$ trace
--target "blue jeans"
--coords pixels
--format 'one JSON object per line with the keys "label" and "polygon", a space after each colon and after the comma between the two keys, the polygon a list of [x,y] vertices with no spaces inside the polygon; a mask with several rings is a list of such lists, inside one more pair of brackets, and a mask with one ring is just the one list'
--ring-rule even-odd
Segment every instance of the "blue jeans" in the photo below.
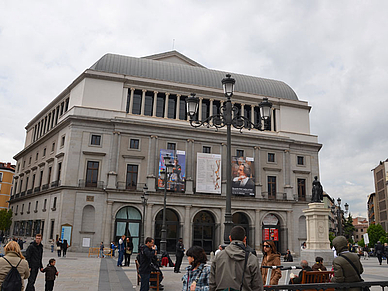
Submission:
{"label": "blue jeans", "polygon": [[124,255],[123,251],[119,251],[118,262],[117,261],[117,266],[122,266],[123,256]]}
{"label": "blue jeans", "polygon": [[140,291],[148,291],[149,289],[149,283],[150,277],[150,273],[146,273],[144,274],[140,274],[141,278],[141,284]]}

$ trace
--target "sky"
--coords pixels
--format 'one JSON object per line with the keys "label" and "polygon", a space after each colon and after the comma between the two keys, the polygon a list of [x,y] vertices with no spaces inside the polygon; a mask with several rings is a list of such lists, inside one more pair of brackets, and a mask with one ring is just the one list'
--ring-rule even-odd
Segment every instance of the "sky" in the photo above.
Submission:
{"label": "sky", "polygon": [[318,140],[323,146],[319,154],[320,166],[320,180],[326,192],[335,199],[340,198],[349,204],[352,216],[366,216],[367,195],[374,192],[373,169],[382,161],[388,158],[388,135],[384,124],[387,120],[388,69],[388,1],[362,1],[270,0],[213,1],[193,0],[135,1],[131,0],[91,1],[46,1],[24,1],[0,0],[0,161],[15,163],[13,156],[23,148],[27,123],[84,71],[106,53],[112,53],[136,57],[165,52],[174,49],[208,68],[283,81],[294,90],[300,100],[307,101],[312,108],[310,114],[311,133],[318,136]]}

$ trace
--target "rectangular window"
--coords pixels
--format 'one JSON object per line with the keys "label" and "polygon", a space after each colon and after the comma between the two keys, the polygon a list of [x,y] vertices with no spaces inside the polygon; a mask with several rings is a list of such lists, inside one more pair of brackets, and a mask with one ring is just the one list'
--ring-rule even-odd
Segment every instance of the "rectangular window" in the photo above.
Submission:
{"label": "rectangular window", "polygon": [[61,173],[62,162],[59,162],[58,165],[57,179],[58,183],[60,181]]}
{"label": "rectangular window", "polygon": [[21,214],[23,214],[24,210],[24,204],[22,204]]}
{"label": "rectangular window", "polygon": [[3,173],[0,173],[0,182],[2,182],[3,177]]}
{"label": "rectangular window", "polygon": [[36,155],[36,161],[37,161],[39,156],[39,152],[37,152]]}
{"label": "rectangular window", "polygon": [[56,109],[56,116],[55,121],[55,125],[57,125],[59,117],[59,105]]}
{"label": "rectangular window", "polygon": [[68,111],[69,107],[69,99],[68,97],[65,101],[65,112]]}
{"label": "rectangular window", "polygon": [[156,116],[159,117],[164,117],[165,103],[165,93],[158,93],[157,96],[157,101]]}
{"label": "rectangular window", "polygon": [[35,180],[36,174],[33,174],[32,179],[32,184],[31,189],[33,189],[35,185]]}
{"label": "rectangular window", "polygon": [[65,143],[65,136],[62,136],[61,141],[61,147],[63,147]]}
{"label": "rectangular window", "polygon": [[210,115],[210,100],[206,99],[203,99],[202,102],[202,120],[203,120],[207,119]]}
{"label": "rectangular window", "polygon": [[36,204],[34,212],[37,212],[38,210],[38,201],[36,201]]}
{"label": "rectangular window", "polygon": [[47,203],[47,199],[44,199],[44,203],[43,210],[46,210]]}
{"label": "rectangular window", "polygon": [[101,135],[91,135],[91,145],[101,145]]}
{"label": "rectangular window", "polygon": [[29,157],[29,166],[31,163],[32,157]]}
{"label": "rectangular window", "polygon": [[221,102],[216,100],[214,100],[213,103],[213,115],[220,114],[220,110]]}
{"label": "rectangular window", "polygon": [[274,163],[275,161],[275,154],[273,153],[268,153],[268,162]]}
{"label": "rectangular window", "polygon": [[64,110],[64,102],[62,102],[60,106],[60,114],[62,117]]}
{"label": "rectangular window", "polygon": [[135,90],[133,96],[133,103],[132,114],[135,114],[140,115],[141,113],[142,95],[142,91],[140,90]]}
{"label": "rectangular window", "polygon": [[55,148],[55,142],[53,142],[52,145],[51,152],[54,152]]}
{"label": "rectangular window", "polygon": [[306,180],[304,179],[297,179],[298,189],[298,200],[301,201],[306,201]]}
{"label": "rectangular window", "polygon": [[87,164],[86,181],[85,186],[88,187],[97,187],[98,175],[99,166],[99,162],[93,161],[88,161]]}
{"label": "rectangular window", "polygon": [[138,167],[138,165],[132,165],[128,164],[127,167],[126,185],[126,189],[130,189],[135,190],[137,185]]}
{"label": "rectangular window", "polygon": [[139,139],[130,139],[130,148],[133,149],[139,149]]}
{"label": "rectangular window", "polygon": [[29,202],[28,207],[27,214],[29,214],[30,213],[31,203],[32,202]]}
{"label": "rectangular window", "polygon": [[244,157],[244,150],[236,150],[236,156],[239,157]]}
{"label": "rectangular window", "polygon": [[47,156],[46,155],[46,148],[44,148],[43,151],[43,157]]}
{"label": "rectangular window", "polygon": [[43,176],[44,171],[42,170],[41,169],[40,176],[39,187],[42,186]]}
{"label": "rectangular window", "polygon": [[304,157],[302,156],[297,156],[297,164],[300,165],[304,165]]}
{"label": "rectangular window", "polygon": [[53,239],[54,229],[54,222],[56,221],[52,220],[51,222],[50,231],[50,239]]}
{"label": "rectangular window", "polygon": [[55,109],[52,111],[52,113],[51,128],[53,128],[54,127],[54,123]]}
{"label": "rectangular window", "polygon": [[48,173],[48,177],[47,184],[49,185],[51,181],[52,167],[49,167]]}
{"label": "rectangular window", "polygon": [[179,108],[179,119],[182,120],[187,120],[186,103],[186,98],[188,97],[184,96],[182,96],[180,97]]}
{"label": "rectangular window", "polygon": [[53,203],[53,207],[51,208],[56,209],[57,199],[57,197],[54,197]]}
{"label": "rectangular window", "polygon": [[145,94],[145,98],[144,115],[147,116],[152,116],[153,112],[153,107],[154,93],[150,91],[147,91]]}
{"label": "rectangular window", "polygon": [[271,199],[276,199],[276,176],[268,176],[268,198]]}
{"label": "rectangular window", "polygon": [[175,119],[176,117],[176,109],[177,97],[178,96],[170,94],[172,95],[169,95],[168,104],[168,118]]}
{"label": "rectangular window", "polygon": [[174,143],[167,143],[167,149],[170,150],[176,150],[176,144]]}
{"label": "rectangular window", "polygon": [[[251,120],[251,106],[249,105],[244,105],[244,117],[246,117],[250,122]],[[250,128],[250,126],[248,122],[246,120],[244,126],[246,128]]]}
{"label": "rectangular window", "polygon": [[211,153],[211,147],[207,146],[203,146],[203,153]]}

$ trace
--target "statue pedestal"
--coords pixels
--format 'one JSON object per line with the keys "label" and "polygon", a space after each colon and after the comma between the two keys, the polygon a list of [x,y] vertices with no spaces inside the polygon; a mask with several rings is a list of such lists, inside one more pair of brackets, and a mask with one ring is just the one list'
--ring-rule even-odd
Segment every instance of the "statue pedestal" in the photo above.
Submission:
{"label": "statue pedestal", "polygon": [[302,249],[301,254],[301,259],[307,260],[310,266],[315,263],[315,257],[319,256],[323,258],[325,266],[331,266],[334,257],[333,252],[330,247],[329,234],[329,224],[328,217],[330,213],[330,209],[324,207],[324,203],[310,203],[308,209],[303,210],[306,216],[307,236],[306,249]]}

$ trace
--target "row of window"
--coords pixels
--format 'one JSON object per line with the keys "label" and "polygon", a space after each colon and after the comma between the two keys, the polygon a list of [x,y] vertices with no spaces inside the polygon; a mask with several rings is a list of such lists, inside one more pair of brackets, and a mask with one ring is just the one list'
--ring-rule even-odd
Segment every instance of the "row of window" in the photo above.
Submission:
{"label": "row of window", "polygon": [[[15,212],[14,210],[14,206],[11,206],[11,209],[15,216],[19,214],[19,205],[16,205]],[[53,204],[51,210],[54,211],[56,210],[57,204],[57,197],[54,197],[53,202]],[[42,210],[44,213],[47,209],[47,199],[44,199],[44,202]],[[35,204],[34,213],[38,213],[38,209],[39,201],[35,201]],[[23,203],[20,210],[20,215],[23,215],[24,213],[24,208],[25,204]],[[28,205],[27,210],[27,214],[29,214],[31,210],[31,202],[29,202]]]}
{"label": "row of window", "polygon": [[63,115],[64,113],[68,111],[69,105],[69,98],[67,98],[63,101],[55,108],[44,117],[34,126],[33,137],[32,141],[34,142],[35,141],[42,136],[56,125],[57,125],[59,117]]}

